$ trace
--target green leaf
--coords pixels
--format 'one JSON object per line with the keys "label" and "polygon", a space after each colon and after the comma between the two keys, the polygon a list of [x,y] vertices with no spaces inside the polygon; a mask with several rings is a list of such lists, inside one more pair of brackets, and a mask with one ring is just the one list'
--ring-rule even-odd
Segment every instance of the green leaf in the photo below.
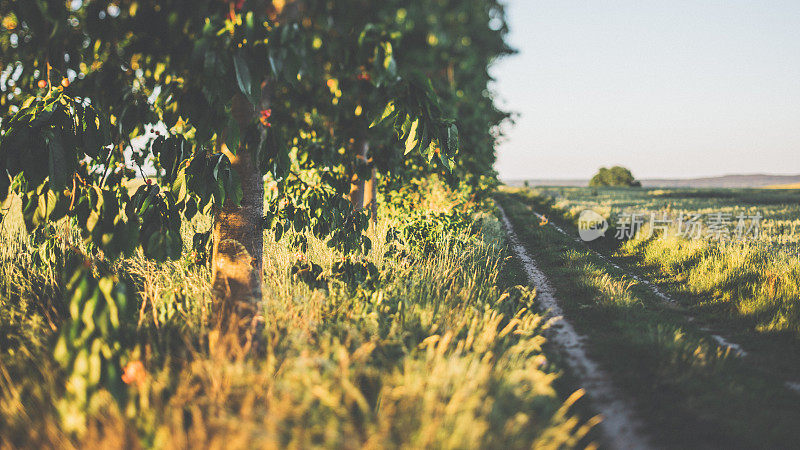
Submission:
{"label": "green leaf", "polygon": [[405,119],[400,128],[399,139],[405,139],[408,134],[413,123],[411,115],[407,115],[406,114]]}
{"label": "green leaf", "polygon": [[213,194],[214,196],[214,200],[218,208],[220,208],[224,205],[225,199],[225,187],[226,181],[222,177],[218,177],[215,182],[213,186],[215,190]]}
{"label": "green leaf", "polygon": [[388,102],[381,116],[375,119],[370,126],[371,128],[379,124],[385,120],[392,115],[395,111],[395,103],[392,99],[392,101]]}
{"label": "green leaf", "polygon": [[431,140],[431,141],[427,147],[428,158],[428,162],[432,162],[434,158],[436,155],[437,141],[435,140]]}
{"label": "green leaf", "polygon": [[46,135],[48,144],[49,154],[49,162],[48,166],[50,179],[51,188],[58,190],[64,189],[68,177],[66,163],[67,165],[66,157],[60,137],[57,133],[49,132]]}
{"label": "green leaf", "polygon": [[281,78],[281,74],[283,67],[283,61],[279,57],[275,55],[273,51],[270,51],[269,57],[269,61],[271,69],[275,78],[279,79]]}
{"label": "green leaf", "polygon": [[256,31],[255,16],[252,11],[247,11],[245,18],[245,23],[247,34],[249,40],[254,40]]}
{"label": "green leaf", "polygon": [[35,118],[29,123],[32,128],[36,128],[42,125],[46,122],[50,120],[57,108],[59,104],[56,99],[54,100],[44,106],[44,108],[39,111],[35,114]]}
{"label": "green leaf", "polygon": [[231,153],[235,155],[237,154],[240,143],[241,137],[241,132],[238,123],[231,117],[228,124],[228,128],[225,143]]}
{"label": "green leaf", "polygon": [[458,129],[456,125],[452,124],[448,129],[448,140],[447,138],[448,154],[453,155],[457,153],[459,149]]}
{"label": "green leaf", "polygon": [[452,172],[455,163],[453,159],[448,157],[442,152],[439,153],[439,158],[443,165],[447,170],[448,172]]}
{"label": "green leaf", "polygon": [[429,149],[432,139],[430,131],[430,125],[426,126],[423,121],[420,125],[420,136],[419,146],[420,152],[425,152]]}
{"label": "green leaf", "polygon": [[390,55],[384,59],[384,66],[388,74],[394,77],[397,75],[397,64],[394,58]]}
{"label": "green leaf", "polygon": [[419,141],[417,137],[417,131],[419,124],[419,119],[415,119],[411,125],[407,139],[406,139],[404,156],[409,153],[418,145]]}
{"label": "green leaf", "polygon": [[175,194],[177,202],[181,202],[185,200],[187,196],[187,191],[185,179],[185,171],[181,170],[175,178],[173,182],[171,187],[171,191]]}
{"label": "green leaf", "polygon": [[237,52],[233,57],[237,81],[240,91],[250,99],[252,96],[252,85],[250,71],[244,58]]}
{"label": "green leaf", "polygon": [[233,202],[236,207],[240,206],[243,195],[243,192],[240,179],[237,172],[233,170],[230,170],[227,177],[225,181],[226,195],[229,201]]}

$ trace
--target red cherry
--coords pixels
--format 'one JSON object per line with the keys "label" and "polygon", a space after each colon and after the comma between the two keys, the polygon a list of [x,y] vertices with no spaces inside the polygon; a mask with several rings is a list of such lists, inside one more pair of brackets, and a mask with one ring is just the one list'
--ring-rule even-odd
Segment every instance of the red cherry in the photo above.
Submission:
{"label": "red cherry", "polygon": [[131,361],[124,367],[123,371],[123,375],[121,377],[122,381],[126,384],[133,384],[142,385],[147,377],[147,373],[142,362],[140,361]]}
{"label": "red cherry", "polygon": [[42,79],[40,79],[37,84],[38,87],[42,89],[46,88],[48,83],[47,82],[46,80]]}
{"label": "red cherry", "polygon": [[266,127],[271,127],[271,125],[268,120],[272,113],[271,109],[260,110],[260,119],[259,119],[262,125]]}

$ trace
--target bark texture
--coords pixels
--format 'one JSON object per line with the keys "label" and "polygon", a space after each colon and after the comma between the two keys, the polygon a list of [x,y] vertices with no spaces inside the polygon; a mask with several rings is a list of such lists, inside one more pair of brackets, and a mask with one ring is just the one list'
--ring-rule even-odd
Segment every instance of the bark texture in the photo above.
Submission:
{"label": "bark texture", "polygon": [[[213,236],[212,276],[218,307],[225,311],[234,313],[233,318],[252,318],[256,323],[257,309],[262,299],[263,253],[263,232],[262,225],[264,194],[263,178],[251,155],[244,152],[241,145],[234,156],[223,143],[221,149],[228,157],[241,182],[243,194],[241,205],[237,207],[227,204],[222,207],[215,220]],[[232,114],[242,130],[257,117],[258,110],[270,110],[272,98],[271,79],[262,81],[261,89],[262,96],[257,109],[240,93],[235,96],[232,103]],[[297,20],[305,4],[304,0],[290,0],[279,2],[273,2],[268,13],[274,21]],[[266,133],[263,129],[261,139],[265,139]],[[229,319],[223,315],[222,320]]]}
{"label": "bark texture", "polygon": [[365,208],[367,208],[370,215],[370,226],[373,227],[376,225],[377,217],[377,185],[376,170],[373,166],[371,170],[369,179],[365,180],[364,185],[364,195],[363,204]]}
{"label": "bark texture", "polygon": [[354,210],[358,211],[363,209],[364,201],[364,181],[360,179],[356,173],[354,173],[351,178],[351,184],[349,194],[350,201]]}
{"label": "bark texture", "polygon": [[355,162],[352,170],[350,191],[349,192],[349,197],[354,210],[359,211],[364,208],[365,192],[365,181],[359,177],[358,168],[361,164],[366,164],[367,160],[368,144],[365,140],[356,140],[352,148],[355,155]]}
{"label": "bark texture", "polygon": [[[370,227],[374,226],[377,219],[377,188],[376,169],[372,167],[368,179],[360,179],[356,169],[351,178],[351,184],[349,196],[354,210],[361,211],[366,207],[370,215]],[[354,144],[354,149],[357,153],[356,158],[357,163],[368,164],[373,161],[369,157],[369,142],[365,140],[359,140]]]}
{"label": "bark texture", "polygon": [[[230,159],[232,168],[239,176],[243,193],[241,204],[236,206],[227,201],[218,212],[215,219],[213,234],[212,272],[213,286],[217,301],[216,309],[224,314],[233,313],[240,316],[253,310],[262,298],[261,283],[263,268],[263,232],[262,225],[264,194],[263,178],[251,155],[245,153],[241,147],[235,156],[223,143],[220,150]],[[242,97],[235,97],[233,107],[233,116],[244,125],[255,112],[247,100]]]}

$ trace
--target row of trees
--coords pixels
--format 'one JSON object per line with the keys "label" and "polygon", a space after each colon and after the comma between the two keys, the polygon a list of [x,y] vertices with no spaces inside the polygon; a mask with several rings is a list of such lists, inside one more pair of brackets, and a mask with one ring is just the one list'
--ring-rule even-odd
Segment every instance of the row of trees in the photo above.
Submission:
{"label": "row of trees", "polygon": [[[201,211],[215,215],[212,265],[215,288],[222,299],[260,299],[263,228],[271,229],[279,239],[287,229],[311,231],[346,253],[369,250],[370,242],[363,234],[373,213],[361,211],[365,204],[374,205],[377,171],[386,189],[434,171],[467,184],[478,194],[496,180],[493,167],[497,125],[508,117],[492,103],[487,68],[493,60],[512,51],[504,44],[504,8],[495,0],[431,0],[426,2],[349,0],[73,0],[0,0],[3,31],[0,43],[2,133],[0,137],[0,201],[11,191],[23,198],[23,213],[30,230],[69,215],[96,256],[111,259],[141,246],[150,258],[177,258],[183,251],[179,222]],[[264,174],[276,184],[269,209],[264,211]],[[150,176],[146,184],[129,197],[126,180]],[[153,124],[163,124],[170,132],[157,137],[146,132]],[[148,144],[136,147],[132,142],[145,138]]]}
{"label": "row of trees", "polygon": [[[506,31],[502,6],[495,0],[71,0],[0,0],[0,114],[0,202],[7,206],[10,193],[22,199],[22,213],[29,232],[41,248],[56,248],[54,222],[67,218],[69,227],[81,233],[88,251],[73,250],[68,256],[45,251],[63,268],[67,304],[54,355],[70,378],[62,415],[71,418],[84,409],[97,385],[106,386],[118,399],[126,394],[119,377],[125,344],[133,339],[137,306],[112,268],[115,259],[141,248],[148,257],[160,260],[180,257],[185,246],[180,231],[181,222],[201,212],[214,216],[212,269],[218,309],[231,308],[239,299],[255,305],[261,294],[264,229],[280,238],[293,228],[293,244],[302,248],[308,231],[346,254],[370,251],[370,242],[364,233],[374,215],[376,187],[376,172],[381,175],[381,189],[392,190],[410,179],[435,172],[471,188],[477,196],[497,181],[493,166],[497,126],[508,117],[492,103],[487,68],[493,60],[512,51],[502,42]],[[131,196],[128,190],[134,179],[147,180]],[[271,188],[265,209],[265,178]],[[168,133],[152,133],[153,126]]]}

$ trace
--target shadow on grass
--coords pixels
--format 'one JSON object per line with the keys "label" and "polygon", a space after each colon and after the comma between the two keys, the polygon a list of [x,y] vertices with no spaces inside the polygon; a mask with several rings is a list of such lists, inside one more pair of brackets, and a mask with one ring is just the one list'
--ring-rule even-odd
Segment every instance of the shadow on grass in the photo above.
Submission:
{"label": "shadow on grass", "polygon": [[[669,307],[653,296],[641,292],[607,263],[551,228],[530,226],[530,203],[523,197],[501,193],[496,198],[507,212],[524,244],[537,260],[540,268],[550,279],[566,313],[581,332],[589,337],[590,355],[610,373],[619,387],[634,399],[639,412],[648,424],[647,430],[659,445],[680,448],[744,448],[793,446],[800,438],[800,397],[790,394],[783,386],[782,374],[774,370],[765,370],[717,345],[708,333],[687,322],[685,312]],[[750,279],[744,273],[738,281]]]}

